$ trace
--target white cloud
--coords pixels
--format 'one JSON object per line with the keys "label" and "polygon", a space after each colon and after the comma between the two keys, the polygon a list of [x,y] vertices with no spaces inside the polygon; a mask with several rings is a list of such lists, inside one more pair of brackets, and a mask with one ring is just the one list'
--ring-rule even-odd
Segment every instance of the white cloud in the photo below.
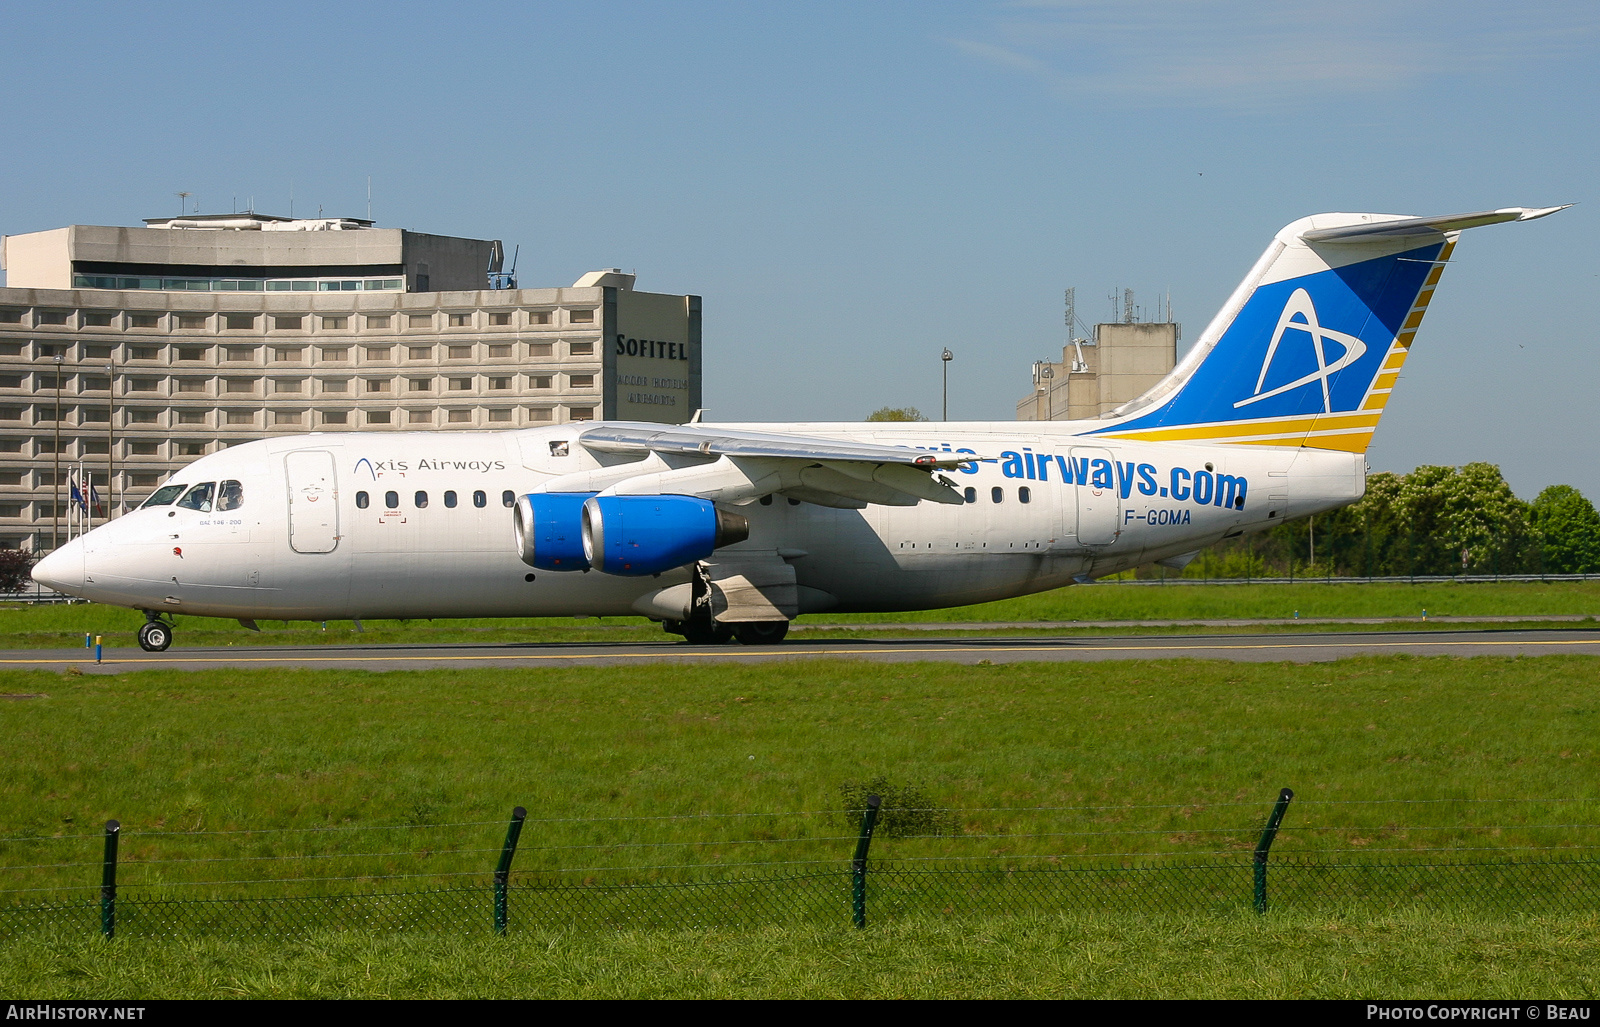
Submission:
{"label": "white cloud", "polygon": [[1131,104],[1260,108],[1349,94],[1391,90],[1443,75],[1471,75],[1502,70],[1509,65],[1580,54],[1592,57],[1600,15],[1594,3],[1544,3],[1521,11],[1509,22],[1503,5],[1432,0],[1352,0],[1318,6],[1224,0],[1017,0],[998,8],[987,30],[948,42],[973,58],[1025,75],[1063,94],[1119,100]]}

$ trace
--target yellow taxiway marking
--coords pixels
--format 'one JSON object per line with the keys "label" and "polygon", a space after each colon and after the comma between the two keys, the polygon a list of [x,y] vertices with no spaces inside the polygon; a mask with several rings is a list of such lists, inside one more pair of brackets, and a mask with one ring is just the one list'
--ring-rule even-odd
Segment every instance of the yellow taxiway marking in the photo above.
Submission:
{"label": "yellow taxiway marking", "polygon": [[[1226,644],[1120,645],[1116,646],[1059,644],[1004,647],[956,644],[938,647],[908,647],[829,649],[722,649],[701,651],[661,650],[616,652],[505,654],[242,657],[215,656],[167,657],[156,655],[124,661],[107,660],[95,666],[138,666],[151,663],[274,663],[297,662],[353,663],[389,662],[568,661],[612,659],[699,658],[703,657],[842,656],[970,653],[986,654],[1060,652],[1142,652],[1327,649],[1372,649],[1414,647],[1523,647],[1600,646],[1600,638],[1549,640],[1427,640],[1371,642],[1305,642]],[[0,659],[0,665],[90,665],[91,660],[50,658],[46,659]]]}

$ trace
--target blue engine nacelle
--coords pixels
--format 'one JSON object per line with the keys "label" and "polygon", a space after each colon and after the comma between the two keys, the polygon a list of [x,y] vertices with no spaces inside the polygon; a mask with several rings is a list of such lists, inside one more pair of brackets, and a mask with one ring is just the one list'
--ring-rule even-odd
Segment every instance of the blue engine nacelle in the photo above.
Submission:
{"label": "blue engine nacelle", "polygon": [[516,502],[514,516],[514,535],[516,547],[523,562],[539,569],[553,571],[579,571],[589,569],[590,563],[585,554],[582,524],[584,503],[596,493],[544,493],[524,495]]}
{"label": "blue engine nacelle", "polygon": [[610,575],[637,576],[656,574],[706,558],[716,549],[748,539],[749,522],[740,515],[720,510],[711,501],[682,495],[619,496],[596,496],[585,501],[582,508],[582,542],[584,555],[595,568]]}

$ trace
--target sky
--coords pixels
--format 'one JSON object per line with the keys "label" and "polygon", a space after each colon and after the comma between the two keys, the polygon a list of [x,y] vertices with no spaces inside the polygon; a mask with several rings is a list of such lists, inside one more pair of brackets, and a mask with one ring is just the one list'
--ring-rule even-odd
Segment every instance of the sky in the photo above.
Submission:
{"label": "sky", "polygon": [[1472,0],[1299,3],[1018,0],[1012,2],[730,3],[308,4],[6,3],[0,96],[0,234],[80,224],[127,225],[179,211],[180,190],[206,214],[246,208],[366,217],[368,178],[378,225],[505,241],[525,287],[565,286],[596,267],[636,269],[639,289],[704,297],[705,403],[709,420],[856,420],[886,404],[941,414],[941,350],[950,348],[949,417],[1012,421],[1036,359],[1061,359],[1063,288],[1075,286],[1084,321],[1109,319],[1111,291],[1131,287],[1146,310],[1168,296],[1186,341],[1195,338],[1280,227],[1311,212],[1368,211],[1421,215],[1578,202],[1549,220],[1469,231],[1445,275],[1368,458],[1373,471],[1490,460],[1525,500],[1560,482],[1600,499],[1600,329],[1600,261],[1591,242],[1600,210],[1600,5],[1554,0],[1517,9]]}

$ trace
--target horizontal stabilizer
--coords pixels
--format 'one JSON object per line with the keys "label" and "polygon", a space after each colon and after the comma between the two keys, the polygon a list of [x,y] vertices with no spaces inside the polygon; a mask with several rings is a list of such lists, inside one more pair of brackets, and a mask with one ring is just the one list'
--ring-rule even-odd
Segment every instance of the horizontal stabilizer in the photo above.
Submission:
{"label": "horizontal stabilizer", "polygon": [[[1573,206],[1567,204],[1543,208],[1512,207],[1491,211],[1438,216],[1378,220],[1337,227],[1303,231],[1300,237],[1308,242],[1340,242],[1425,236],[1514,221],[1531,221]],[[1364,217],[1384,217],[1380,215],[1365,215]]]}

